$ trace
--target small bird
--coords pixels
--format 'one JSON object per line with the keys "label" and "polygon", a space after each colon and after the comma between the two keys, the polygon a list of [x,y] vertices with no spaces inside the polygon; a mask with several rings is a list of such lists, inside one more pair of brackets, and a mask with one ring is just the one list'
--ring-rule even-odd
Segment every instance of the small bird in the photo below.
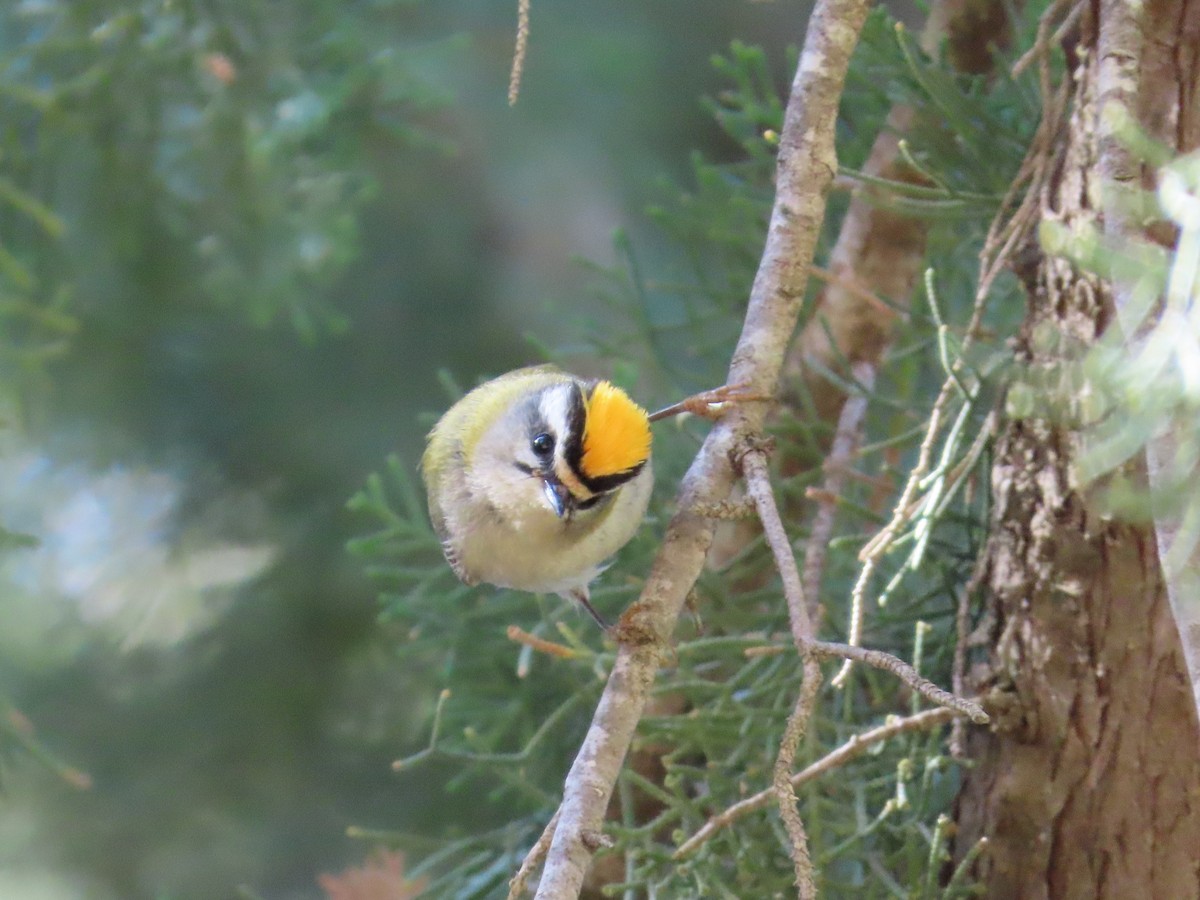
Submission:
{"label": "small bird", "polygon": [[431,431],[421,465],[432,523],[447,560],[457,577],[469,586],[480,582],[538,593],[556,593],[580,603],[604,630],[608,627],[590,603],[588,586],[610,558],[632,538],[644,518],[652,488],[650,415],[619,388],[607,381],[580,378],[547,365],[515,370],[476,387],[450,408]]}

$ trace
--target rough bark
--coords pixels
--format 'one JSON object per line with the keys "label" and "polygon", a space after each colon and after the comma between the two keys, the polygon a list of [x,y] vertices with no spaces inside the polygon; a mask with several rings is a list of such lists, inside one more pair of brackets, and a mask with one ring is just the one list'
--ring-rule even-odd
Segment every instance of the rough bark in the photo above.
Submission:
{"label": "rough bark", "polygon": [[[1154,170],[1142,165],[1118,134],[1120,116],[1111,115],[1114,106],[1132,114],[1143,130],[1165,146],[1187,152],[1198,145],[1197,127],[1200,113],[1196,103],[1196,88],[1200,81],[1197,39],[1200,35],[1200,3],[1156,2],[1148,5],[1143,16],[1133,4],[1109,0],[1103,5],[1099,43],[1098,102],[1100,107],[1098,168],[1115,186],[1153,189]],[[1200,706],[1200,547],[1181,560],[1169,551],[1182,525],[1178,514],[1160,507],[1155,512],[1155,529],[1170,605],[1181,637],[1196,708]],[[1169,430],[1147,446],[1147,465],[1151,490],[1159,496],[1171,486],[1174,461],[1183,445]],[[1104,234],[1117,245],[1149,236],[1141,222],[1110,200],[1103,220]],[[1114,285],[1114,306],[1126,338],[1136,340],[1137,325],[1129,321],[1133,286],[1118,279]],[[1177,241],[1171,228],[1158,228],[1156,238],[1169,246]]]}
{"label": "rough bark", "polygon": [[1153,536],[1148,529],[1102,521],[1068,482],[1069,439],[1042,420],[1013,423],[999,444],[993,478],[999,523],[991,548],[987,578],[995,624],[995,647],[987,674],[991,687],[986,705],[998,723],[995,733],[976,731],[968,739],[968,754],[976,761],[959,802],[960,847],[969,848],[981,835],[990,838],[982,872],[989,898],[1195,898],[1200,894],[1200,735],[1160,574]]}
{"label": "rough bark", "polygon": [[[989,606],[982,630],[991,652],[972,674],[997,722],[991,730],[971,733],[967,751],[977,764],[967,774],[958,809],[960,853],[987,835],[979,872],[991,898],[1200,898],[1200,733],[1177,630],[1173,622],[1152,527],[1107,519],[1070,478],[1076,438],[1063,422],[1034,416],[1008,422],[997,444],[993,471],[994,521],[982,582]],[[1095,4],[1084,22],[1069,134],[1043,216],[1067,226],[1112,226],[1104,220],[1102,183],[1147,180],[1147,171],[1111,142],[1100,103],[1116,89],[1125,94],[1140,121],[1179,150],[1196,146],[1196,31],[1200,7],[1194,0],[1155,0],[1136,11],[1120,0]],[[1115,317],[1113,286],[1060,259],[1045,255],[1031,278],[1028,315],[1016,347],[1018,359],[1042,384],[1053,382],[1063,362],[1093,343]],[[1144,46],[1153,48],[1143,67],[1135,64]]]}

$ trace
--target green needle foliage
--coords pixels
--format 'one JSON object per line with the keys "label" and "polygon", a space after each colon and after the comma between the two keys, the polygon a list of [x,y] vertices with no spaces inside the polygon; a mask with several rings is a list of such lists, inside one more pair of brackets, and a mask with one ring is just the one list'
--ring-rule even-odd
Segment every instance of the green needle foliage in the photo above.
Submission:
{"label": "green needle foliage", "polygon": [[[915,506],[866,584],[865,643],[908,659],[928,678],[949,687],[958,603],[980,553],[987,518],[988,418],[1009,367],[1004,342],[1022,305],[1015,279],[1000,278],[989,299],[980,339],[964,350],[982,238],[1021,162],[1037,119],[1036,79],[969,78],[921,55],[908,35],[877,9],[868,22],[845,96],[840,151],[846,173],[855,179],[892,102],[911,104],[921,125],[906,137],[905,151],[936,187],[890,184],[894,205],[933,221],[925,288],[901,322],[871,390],[862,444],[851,465],[869,478],[851,478],[840,497],[821,590],[824,638],[843,640],[862,546],[887,520],[926,439],[932,461],[915,486]],[[401,763],[402,770],[436,765],[449,793],[469,791],[478,799],[474,825],[460,824],[412,873],[431,875],[430,896],[503,897],[506,883],[558,804],[564,779],[615,652],[581,616],[557,600],[460,585],[442,561],[412,465],[394,458],[350,503],[376,527],[351,546],[380,583],[383,619],[398,625],[397,663],[435,670],[444,693],[430,700],[430,740]],[[788,843],[773,803],[727,826],[682,862],[674,850],[715,814],[769,785],[779,738],[799,688],[800,664],[790,643],[785,606],[762,538],[749,540],[724,571],[704,573],[694,591],[696,617],[683,620],[633,750],[655,762],[626,766],[607,828],[622,877],[603,888],[609,896],[709,897],[788,896],[793,892]],[[731,83],[708,107],[742,154],[719,164],[695,156],[691,189],[649,211],[677,252],[661,272],[647,272],[628,238],[617,237],[624,265],[597,273],[602,293],[625,327],[606,326],[594,347],[616,372],[649,405],[721,383],[756,267],[772,195],[774,145],[785,102],[763,52],[738,44],[715,64]],[[970,897],[971,886],[947,868],[948,808],[957,788],[957,765],[947,754],[944,731],[906,733],[871,748],[841,770],[805,783],[798,797],[825,897]],[[675,487],[704,430],[686,422],[659,427],[655,449],[658,490],[647,524],[594,586],[593,600],[609,614],[635,600],[669,515]],[[872,726],[924,706],[889,674],[858,667],[842,691],[826,686],[797,758],[798,770]],[[824,481],[818,466],[832,430],[798,410],[777,424],[777,458],[799,473],[776,482],[795,545],[803,549],[811,514],[804,491]],[[569,648],[564,657],[541,654],[506,638],[511,624]],[[835,196],[818,262],[836,235],[846,200]],[[936,428],[929,423],[936,396],[948,384]],[[866,389],[829,372],[852,395]],[[407,850],[427,850],[392,834]]]}
{"label": "green needle foliage", "polygon": [[[441,146],[426,120],[445,99],[413,74],[428,56],[445,48],[398,46],[395,35],[404,4],[360,3],[352,16],[342,7],[320,2],[248,4],[235,0],[130,3],[123,0],[41,0],[0,4],[0,430],[24,423],[42,409],[29,396],[47,384],[50,367],[82,341],[113,332],[130,360],[138,360],[142,342],[162,342],[154,326],[193,318],[197,308],[218,305],[258,326],[283,320],[307,338],[342,324],[328,288],[358,251],[358,216],[374,192],[371,157],[378,152],[396,159],[413,146]],[[32,758],[74,784],[83,778],[48,752],[18,708],[9,709],[6,690],[24,664],[7,658],[0,667],[0,776],[8,757]],[[0,558],[25,551],[37,541],[0,526]]]}
{"label": "green needle foliage", "polygon": [[307,337],[343,323],[337,311],[325,301],[327,287],[356,253],[358,213],[374,193],[366,154],[438,142],[421,121],[445,100],[412,74],[426,48],[399,48],[394,45],[396,5],[366,4],[352,17],[332,5],[312,2],[291,5],[181,0],[165,8],[107,0],[47,0],[5,4],[0,11],[0,214],[0,315],[38,329],[37,336],[18,342],[18,353],[45,353],[74,328],[70,299],[77,294],[116,300],[134,292],[122,279],[156,279],[162,295],[188,302],[218,302],[259,324],[285,319]]}

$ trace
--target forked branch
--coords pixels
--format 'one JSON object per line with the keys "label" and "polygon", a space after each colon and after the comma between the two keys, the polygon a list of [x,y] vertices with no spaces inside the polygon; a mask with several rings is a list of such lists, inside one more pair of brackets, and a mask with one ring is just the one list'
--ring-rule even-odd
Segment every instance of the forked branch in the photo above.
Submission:
{"label": "forked branch", "polygon": [[768,470],[766,452],[755,446],[741,457],[747,493],[754,503],[767,541],[781,576],[794,643],[802,661],[803,672],[801,688],[782,737],[773,772],[772,789],[779,804],[781,817],[789,836],[799,898],[803,900],[816,896],[815,880],[807,844],[806,832],[797,808],[797,799],[791,779],[797,749],[815,706],[822,679],[819,663],[814,652],[815,638],[798,567],[775,500]]}
{"label": "forked branch", "polygon": [[[713,536],[714,522],[694,512],[695,506],[727,501],[734,478],[730,455],[743,437],[761,433],[764,417],[763,403],[740,403],[715,425],[681,483],[677,508],[639,600],[627,610],[617,627],[622,643],[588,733],[565,782],[560,815],[537,894],[538,898],[575,898],[579,893],[592,855],[583,836],[599,832],[623,762],[650,691],[659,664],[688,595],[700,573]],[[813,10],[780,133],[775,196],[764,252],[752,288],[741,336],[733,355],[727,383],[742,385],[749,394],[770,395],[776,392],[785,354],[802,306],[809,266],[824,217],[825,196],[837,169],[834,140],[837,111],[850,58],[870,5],[864,0],[819,0]]]}
{"label": "forked branch", "polygon": [[[839,747],[792,776],[790,782],[794,788],[847,763],[874,745],[906,732],[931,729],[942,725],[955,715],[954,711],[945,707],[939,707],[899,719],[891,719],[883,725],[854,736]],[[745,798],[709,819],[705,825],[678,847],[672,856],[680,861],[690,855],[719,831],[746,815],[769,804],[776,794],[773,786]]]}

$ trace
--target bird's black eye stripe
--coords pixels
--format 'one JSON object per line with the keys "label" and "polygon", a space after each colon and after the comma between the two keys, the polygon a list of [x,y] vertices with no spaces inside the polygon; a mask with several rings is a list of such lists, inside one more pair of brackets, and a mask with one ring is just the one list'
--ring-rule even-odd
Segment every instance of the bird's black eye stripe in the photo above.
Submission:
{"label": "bird's black eye stripe", "polygon": [[540,457],[548,457],[553,453],[555,444],[553,436],[546,432],[540,432],[531,439],[531,447],[534,453]]}
{"label": "bird's black eye stripe", "polygon": [[588,510],[611,498],[611,494],[598,493],[586,500],[577,503],[576,510]]}
{"label": "bird's black eye stripe", "polygon": [[572,384],[565,434],[563,438],[563,458],[578,477],[582,478],[581,465],[583,450],[583,433],[586,423],[586,407],[584,393],[579,383]]}

